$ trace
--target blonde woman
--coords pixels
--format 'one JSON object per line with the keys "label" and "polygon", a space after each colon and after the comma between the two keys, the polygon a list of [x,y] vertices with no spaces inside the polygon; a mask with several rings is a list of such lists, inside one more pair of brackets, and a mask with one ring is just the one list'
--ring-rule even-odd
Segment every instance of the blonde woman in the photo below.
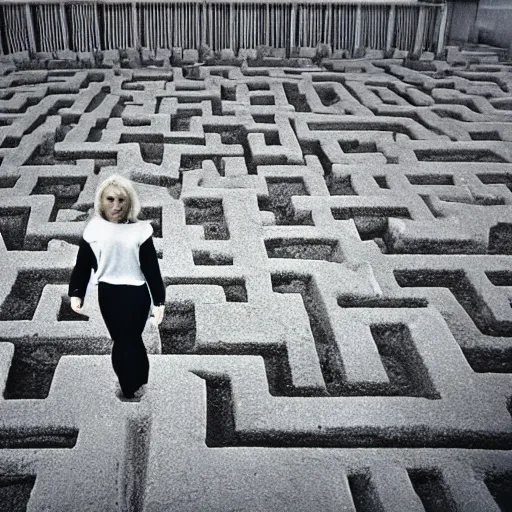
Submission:
{"label": "blonde woman", "polygon": [[99,185],[96,192],[94,206],[95,213],[85,228],[79,247],[76,263],[71,276],[68,293],[71,298],[71,308],[80,314],[91,273],[93,268],[98,282],[98,299],[101,313],[113,341],[112,364],[125,398],[133,398],[136,391],[148,382],[149,362],[141,336],[148,318],[152,299],[155,319],[160,324],[164,314],[165,291],[152,238],[153,230],[149,222],[138,221],[137,217],[141,208],[136,192],[130,180],[118,175],[112,175]]}

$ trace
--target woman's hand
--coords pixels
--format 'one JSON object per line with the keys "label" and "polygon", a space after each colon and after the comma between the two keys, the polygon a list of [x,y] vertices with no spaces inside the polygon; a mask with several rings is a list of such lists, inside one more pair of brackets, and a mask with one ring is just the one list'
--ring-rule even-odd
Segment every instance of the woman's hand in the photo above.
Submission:
{"label": "woman's hand", "polygon": [[162,322],[163,318],[163,317],[165,306],[163,305],[159,306],[154,306],[153,309],[153,315],[158,325]]}
{"label": "woman's hand", "polygon": [[82,301],[79,297],[71,297],[71,308],[77,313],[81,313],[81,309]]}

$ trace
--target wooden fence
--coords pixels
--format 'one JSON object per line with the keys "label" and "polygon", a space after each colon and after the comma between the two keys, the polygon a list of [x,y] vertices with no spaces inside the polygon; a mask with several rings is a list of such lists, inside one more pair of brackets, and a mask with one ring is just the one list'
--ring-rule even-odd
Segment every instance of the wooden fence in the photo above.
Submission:
{"label": "wooden fence", "polygon": [[329,44],[334,49],[354,50],[361,47],[383,50],[395,48],[415,52],[427,51],[442,52],[447,15],[447,5],[443,3],[427,3],[414,0],[375,0],[368,2],[344,1],[328,2],[312,1],[272,3],[268,1],[258,2],[242,0],[234,1],[169,1],[73,0],[68,2],[11,0],[0,3],[0,52],[7,54],[27,50],[34,52],[53,52],[61,50],[85,51],[136,48],[197,48],[204,43],[214,50],[252,48],[262,45],[290,50],[300,47],[314,47],[321,43]]}

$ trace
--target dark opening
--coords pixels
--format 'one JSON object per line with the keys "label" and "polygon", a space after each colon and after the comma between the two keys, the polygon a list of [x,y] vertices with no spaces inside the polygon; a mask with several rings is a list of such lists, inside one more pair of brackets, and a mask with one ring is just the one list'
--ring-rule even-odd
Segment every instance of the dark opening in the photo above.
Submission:
{"label": "dark opening", "polygon": [[432,161],[455,162],[483,162],[506,163],[507,161],[502,157],[490,150],[484,149],[443,149],[438,148],[434,149],[417,149],[413,151],[419,161]]}
{"label": "dark opening", "polygon": [[512,224],[504,223],[499,223],[494,226],[492,226],[489,232],[489,248],[488,250],[489,254],[512,254]]}
{"label": "dark opening", "polygon": [[204,229],[205,240],[225,240],[229,239],[229,232],[224,215],[222,201],[221,199],[200,198],[188,198],[184,200],[185,206],[185,212],[186,224],[191,225],[202,225]]}
{"label": "dark opening", "polygon": [[32,475],[0,475],[0,512],[26,512],[30,498],[31,493],[35,483],[36,476]]}
{"label": "dark opening", "polygon": [[30,207],[13,207],[11,208],[0,208],[0,232],[3,238],[5,245],[8,251],[17,250],[23,250],[27,226],[31,210]]}
{"label": "dark opening", "polygon": [[277,225],[313,225],[311,212],[303,213],[296,212],[291,200],[293,196],[309,195],[302,179],[285,179],[267,178],[267,185],[269,194],[268,198],[258,198],[259,209],[263,211],[270,211],[274,213],[275,219]]}
{"label": "dark opening", "polygon": [[512,512],[512,472],[505,473],[489,475],[485,480],[485,483],[494,499],[502,512]]}
{"label": "dark opening", "polygon": [[329,262],[338,261],[337,252],[338,245],[336,241],[328,240],[314,240],[290,238],[276,238],[265,240],[265,245],[267,252],[268,258],[284,258],[329,261]]}
{"label": "dark opening", "polygon": [[369,326],[390,382],[389,387],[389,394],[401,396],[416,396],[434,399],[440,398],[432,383],[426,367],[417,349],[406,325],[402,324],[376,324]]}

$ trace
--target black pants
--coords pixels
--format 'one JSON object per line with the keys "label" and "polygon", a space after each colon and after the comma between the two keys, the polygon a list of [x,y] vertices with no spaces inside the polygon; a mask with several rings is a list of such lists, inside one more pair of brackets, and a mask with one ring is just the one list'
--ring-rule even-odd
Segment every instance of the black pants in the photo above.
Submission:
{"label": "black pants", "polygon": [[126,285],[113,285],[108,283],[98,282],[98,296],[100,311],[113,341],[112,356],[112,362],[114,370],[118,377],[121,388],[125,396],[131,396],[139,387],[148,382],[149,368],[149,362],[145,347],[141,336],[148,318],[151,300],[148,288],[146,284],[138,286]]}

